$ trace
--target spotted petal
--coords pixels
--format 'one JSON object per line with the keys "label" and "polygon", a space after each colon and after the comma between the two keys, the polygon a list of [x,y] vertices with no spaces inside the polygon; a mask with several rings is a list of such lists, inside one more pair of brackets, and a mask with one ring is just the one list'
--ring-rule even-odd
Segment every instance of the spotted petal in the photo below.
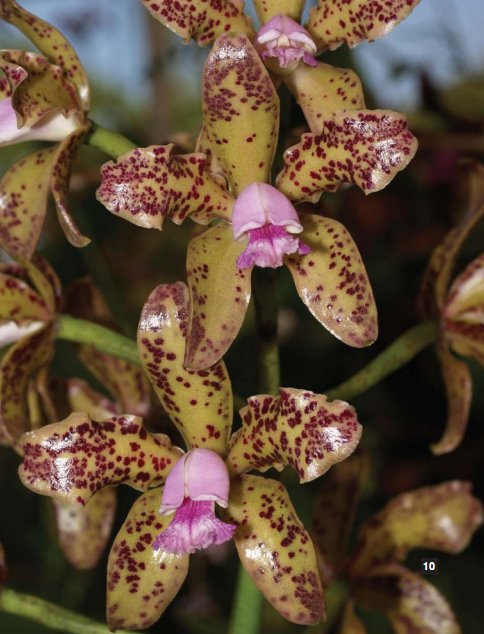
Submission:
{"label": "spotted petal", "polygon": [[227,464],[232,474],[240,474],[252,468],[264,471],[273,466],[280,470],[286,465],[292,466],[296,471],[302,483],[312,481],[327,471],[334,464],[344,459],[352,453],[358,444],[362,430],[357,418],[355,410],[345,402],[339,401],[328,402],[326,397],[309,391],[281,387],[279,396],[261,395],[250,397],[247,406],[241,410],[242,428],[232,436]]}
{"label": "spotted petal", "polygon": [[303,7],[304,9],[305,0],[254,0],[255,9],[259,18],[262,23],[266,23],[273,17],[278,14],[281,14],[290,18],[299,23]]}
{"label": "spotted petal", "polygon": [[47,207],[50,173],[55,153],[55,148],[49,148],[26,156],[12,166],[4,175],[0,182],[0,247],[4,249],[14,257],[19,255],[30,258],[34,252],[41,232]]}
{"label": "spotted petal", "polygon": [[253,33],[249,19],[244,15],[244,5],[242,0],[186,0],[174,3],[170,0],[141,0],[143,4],[157,20],[183,38],[188,42],[192,38],[201,46],[212,43],[218,36],[228,32],[245,33],[249,36]]}
{"label": "spotted petal", "polygon": [[87,110],[89,106],[89,88],[87,79],[80,61],[73,48],[62,34],[50,24],[23,9],[13,0],[2,0],[0,4],[0,17],[11,23],[24,33],[51,62],[57,65],[62,69],[64,76],[76,86],[83,109]]}
{"label": "spotted petal", "polygon": [[361,348],[374,342],[378,334],[377,310],[369,280],[362,260],[356,245],[347,229],[335,220],[318,216],[304,214],[300,219],[304,229],[302,237],[312,250],[307,256],[291,255],[286,258],[286,263],[293,277],[298,294],[313,316],[333,335],[348,345]]}
{"label": "spotted petal", "polygon": [[361,82],[357,74],[351,69],[338,68],[328,64],[319,63],[314,67],[304,64],[299,64],[295,70],[284,78],[286,84],[294,95],[304,114],[311,131],[315,134],[323,134],[325,121],[339,110],[362,110],[366,108]]}
{"label": "spotted petal", "polygon": [[452,451],[459,446],[467,427],[472,396],[472,377],[467,363],[456,358],[448,348],[447,342],[440,340],[437,345],[437,350],[446,393],[448,408],[446,427],[443,435],[438,442],[431,445],[432,453],[439,455]]}
{"label": "spotted petal", "polygon": [[321,49],[325,48],[334,49],[345,43],[349,46],[353,47],[365,40],[372,41],[387,34],[409,14],[420,0],[318,0],[317,5],[311,10],[309,20],[306,27]]}
{"label": "spotted petal", "polygon": [[[202,80],[203,96],[203,114],[206,133],[211,149],[220,163],[235,195],[253,182],[269,182],[272,163],[276,147],[279,124],[279,100],[272,81],[262,61],[250,42],[244,35],[222,36],[215,43],[206,63]],[[250,160],[243,159],[250,156]]]}
{"label": "spotted petal", "polygon": [[180,454],[179,450],[171,446],[168,437],[162,434],[153,434],[146,432],[139,417],[129,415],[113,417],[97,422],[85,414],[74,413],[64,420],[28,433],[23,436],[20,445],[24,453],[24,461],[19,470],[20,477],[25,485],[35,492],[71,503],[85,505],[95,492],[106,486],[125,483],[138,490],[145,490],[163,481]]}
{"label": "spotted petal", "polygon": [[59,500],[54,500],[55,514],[60,547],[71,564],[78,569],[90,569],[94,568],[103,552],[109,538],[113,524],[116,505],[116,491],[112,488],[106,487],[95,494],[85,507],[73,504],[69,504]]}
{"label": "spotted petal", "polygon": [[22,325],[26,325],[36,321],[45,322],[50,320],[52,316],[49,308],[44,301],[26,282],[12,275],[8,275],[0,272],[0,323],[13,321],[17,324]]}
{"label": "spotted petal", "polygon": [[152,292],[144,306],[140,319],[138,331],[138,347],[143,366],[162,404],[184,438],[189,448],[203,447],[224,455],[232,422],[232,395],[230,381],[224,363],[220,362],[207,370],[186,370],[183,365],[186,341],[187,323],[189,311],[188,300],[188,288],[180,282],[175,284],[167,284],[159,286]]}
{"label": "spotted petal", "polygon": [[363,576],[376,566],[392,561],[403,561],[410,550],[417,548],[433,549],[455,554],[467,547],[475,531],[483,523],[483,511],[481,503],[471,495],[471,483],[459,481],[451,481],[435,486],[424,487],[395,497],[382,510],[367,521],[361,529],[358,542],[350,569],[350,575],[357,577]]}
{"label": "spotted petal", "polygon": [[367,609],[381,612],[387,616],[391,623],[395,634],[405,634],[412,632],[419,634],[461,634],[461,629],[450,606],[444,597],[432,584],[398,564],[388,564],[373,570],[356,588],[355,597],[360,604]]}
{"label": "spotted petal", "polygon": [[300,624],[315,624],[325,617],[322,586],[318,575],[316,559],[313,546],[309,535],[300,521],[294,509],[284,486],[275,480],[253,476],[245,476],[232,482],[227,516],[239,526],[235,533],[234,540],[243,566],[265,597],[282,616],[290,621]]}
{"label": "spotted petal", "polygon": [[232,227],[223,222],[189,241],[187,257],[187,276],[190,293],[190,311],[185,362],[188,367],[195,369],[205,369],[219,361],[233,342],[241,327],[250,299],[251,289],[250,285],[251,269],[238,269],[236,262],[244,247],[243,242],[234,241]]}
{"label": "spotted petal", "polygon": [[160,549],[154,550],[152,545],[156,537],[165,530],[173,518],[169,516],[161,516],[158,512],[161,499],[161,489],[155,489],[144,494],[138,499],[131,509],[113,544],[108,561],[107,578],[107,618],[109,627],[113,630],[120,628],[146,628],[156,622],[178,592],[187,574],[189,558],[187,554],[175,555]]}
{"label": "spotted petal", "polygon": [[163,146],[151,146],[147,148],[137,148],[121,156],[117,162],[110,161],[102,167],[102,181],[97,193],[98,200],[111,212],[141,227],[161,229],[165,218],[169,217],[175,224],[181,224],[185,218],[191,214],[196,214],[197,220],[205,223],[214,217],[230,218],[233,201],[228,192],[209,175],[207,168],[207,158],[201,153],[181,155],[172,155],[173,144]]}
{"label": "spotted petal", "polygon": [[334,191],[344,182],[355,184],[367,194],[376,192],[386,187],[393,179],[397,173],[405,168],[413,157],[417,148],[417,140],[408,129],[406,116],[387,110],[342,110],[325,120],[322,125],[323,132],[319,135],[311,134],[304,134],[300,143],[286,150],[284,157],[285,167],[278,176],[276,181],[280,190],[293,201],[300,202],[306,200],[316,201],[323,191]]}

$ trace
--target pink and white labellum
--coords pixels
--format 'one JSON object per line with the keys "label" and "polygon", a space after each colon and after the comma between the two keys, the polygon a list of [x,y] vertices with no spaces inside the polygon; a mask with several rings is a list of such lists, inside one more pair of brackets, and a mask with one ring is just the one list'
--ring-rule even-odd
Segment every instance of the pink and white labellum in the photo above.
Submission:
{"label": "pink and white labellum", "polygon": [[185,454],[175,465],[168,475],[162,497],[160,513],[164,515],[176,513],[171,523],[152,543],[155,550],[161,549],[174,554],[192,553],[214,544],[221,544],[231,539],[237,527],[223,522],[214,515],[215,502],[225,509],[228,505],[229,485],[229,475],[224,461],[215,452],[205,449],[195,449]]}
{"label": "pink and white labellum", "polygon": [[0,100],[0,146],[4,146],[24,141],[38,140],[45,141],[60,141],[68,136],[79,127],[81,123],[77,114],[65,117],[58,109],[48,113],[33,125],[29,126],[18,127],[17,120],[17,116],[12,104],[11,97]]}
{"label": "pink and white labellum", "polygon": [[283,256],[296,253],[303,255],[310,253],[310,248],[294,235],[303,231],[297,212],[286,196],[270,185],[262,183],[252,183],[241,192],[234,204],[232,218],[234,238],[238,239],[248,235],[249,241],[245,249],[237,260],[237,268],[243,269],[255,266],[276,268],[283,265]]}
{"label": "pink and white labellum", "polygon": [[258,33],[256,40],[256,46],[263,60],[270,58],[276,58],[281,68],[292,70],[296,67],[300,60],[311,66],[317,66],[317,62],[314,55],[317,51],[317,47],[307,31],[299,24],[290,18],[282,14],[278,14],[261,27]]}

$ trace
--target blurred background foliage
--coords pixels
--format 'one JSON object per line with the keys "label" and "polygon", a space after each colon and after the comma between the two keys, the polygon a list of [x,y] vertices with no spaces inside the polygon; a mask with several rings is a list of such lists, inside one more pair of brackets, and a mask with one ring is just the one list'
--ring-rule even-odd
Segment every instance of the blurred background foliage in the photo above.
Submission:
{"label": "blurred background foliage", "polygon": [[[462,157],[484,158],[484,47],[478,37],[482,36],[483,18],[479,0],[423,0],[411,17],[390,36],[375,44],[363,45],[357,55],[343,49],[324,55],[331,64],[356,67],[367,87],[368,106],[406,110],[421,147],[411,166],[384,191],[368,197],[354,187],[324,195],[317,209],[342,221],[355,237],[369,272],[380,313],[380,339],[369,349],[355,350],[342,345],[310,318],[295,292],[286,268],[278,271],[282,384],[322,392],[353,374],[419,319],[416,300],[421,276],[430,253],[460,215],[465,199],[465,185],[458,165]],[[200,123],[199,78],[207,51],[183,44],[148,16],[139,3],[124,1],[31,0],[22,4],[55,24],[72,40],[88,70],[93,90],[93,120],[125,134],[141,146],[174,142],[184,151],[191,148]],[[468,432],[460,448],[447,456],[433,457],[427,447],[441,435],[446,418],[446,404],[437,359],[431,348],[375,388],[353,401],[364,428],[363,445],[370,456],[370,477],[357,516],[356,526],[393,496],[407,490],[452,479],[472,480],[477,497],[484,498],[482,459],[484,452],[484,377],[474,368],[474,395]],[[167,222],[162,233],[144,230],[115,218],[94,200],[100,166],[107,158],[91,148],[84,148],[72,182],[71,201],[80,228],[93,242],[81,251],[68,246],[52,214],[48,216],[40,250],[59,273],[64,284],[89,272],[104,293],[124,332],[134,335],[140,309],[151,290],[159,283],[183,280],[186,245],[197,226],[188,222],[180,228]],[[9,585],[17,590],[37,595],[103,621],[106,555],[94,571],[77,572],[67,564],[56,543],[54,521],[45,500],[24,489],[15,474],[19,460],[10,450],[0,448],[0,540],[5,548],[10,571]],[[230,545],[224,550],[195,556],[184,588],[153,632],[224,632],[237,565]],[[468,550],[458,557],[440,554],[440,574],[432,579],[453,605],[465,634],[482,633],[482,572],[484,568],[483,531],[479,532]],[[257,392],[254,330],[250,312],[240,336],[226,358],[236,393],[244,397]],[[66,342],[59,343],[53,370],[60,375],[90,378]],[[302,487],[292,487],[291,496],[302,518],[309,527],[312,501],[318,482]],[[40,634],[47,631],[37,624],[0,614],[1,633]],[[305,629],[286,622],[267,606],[263,632],[296,633]],[[464,245],[461,268],[477,255],[483,236],[482,225]],[[1,149],[0,172],[32,148],[22,145]],[[122,487],[116,526],[120,526],[137,493]],[[1,47],[28,47],[8,26],[0,24]],[[364,614],[369,633],[389,633],[389,625],[379,616]],[[298,134],[303,131],[303,116],[293,103],[292,122]],[[409,568],[417,571],[423,552],[410,555]],[[310,631],[326,632],[321,626]]]}

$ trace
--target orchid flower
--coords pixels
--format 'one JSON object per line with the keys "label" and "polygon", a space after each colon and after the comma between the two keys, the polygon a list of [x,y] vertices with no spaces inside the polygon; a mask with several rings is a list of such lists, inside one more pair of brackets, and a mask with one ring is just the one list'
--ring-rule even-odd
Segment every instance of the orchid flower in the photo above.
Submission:
{"label": "orchid flower", "polygon": [[[19,473],[25,485],[38,493],[82,505],[104,487],[124,483],[144,492],[136,501],[113,544],[108,563],[107,619],[111,628],[145,628],[154,623],[176,595],[188,571],[189,553],[233,538],[242,564],[264,595],[285,618],[302,624],[318,622],[325,614],[322,593],[312,541],[297,515],[282,483],[246,472],[293,466],[302,482],[314,480],[353,452],[362,432],[353,407],[342,401],[328,402],[325,396],[302,390],[283,388],[278,396],[264,394],[251,397],[241,411],[242,427],[232,435],[232,391],[223,361],[204,371],[191,371],[183,366],[187,327],[189,292],[183,282],[156,287],[143,308],[138,331],[138,347],[143,366],[162,405],[186,443],[187,453],[173,446],[166,435],[146,432],[139,417],[127,414],[96,419],[81,413],[73,413],[65,420],[25,434],[20,442],[25,457]],[[220,507],[221,519],[215,515],[215,507]]]}
{"label": "orchid flower", "polygon": [[0,51],[0,146],[30,140],[57,141],[57,144],[24,157],[6,172],[0,182],[0,246],[13,256],[31,258],[40,237],[46,211],[49,192],[53,195],[60,224],[69,241],[75,246],[85,246],[89,241],[78,229],[68,209],[67,196],[70,177],[79,147],[89,128],[86,112],[89,107],[89,87],[80,60],[64,36],[49,24],[26,11],[13,0],[3,0],[0,4],[0,17],[18,28],[38,47],[42,54],[13,50]]}
{"label": "orchid flower", "polygon": [[[416,549],[458,554],[468,546],[475,532],[484,521],[482,502],[472,496],[470,483],[457,480],[424,487],[397,495],[380,511],[371,517],[360,527],[355,547],[348,556],[347,542],[354,516],[354,509],[360,497],[366,472],[364,456],[353,454],[349,459],[336,466],[322,481],[320,492],[315,504],[315,522],[313,534],[324,586],[328,587],[337,578],[344,577],[349,587],[349,597],[337,634],[356,632],[366,634],[367,629],[354,610],[354,602],[365,610],[382,612],[389,620],[395,633],[410,631],[432,634],[460,634],[461,630],[451,607],[440,591],[419,574],[411,571],[403,564],[409,552]],[[327,516],[334,520],[328,524]]]}
{"label": "orchid flower", "polygon": [[441,366],[447,397],[449,411],[445,432],[441,439],[432,446],[432,451],[437,454],[447,453],[455,449],[460,443],[466,430],[472,394],[472,380],[470,371],[465,361],[458,359],[453,353],[460,356],[473,358],[484,366],[484,254],[480,254],[450,285],[451,276],[458,256],[464,242],[474,227],[484,215],[484,168],[475,162],[469,169],[469,201],[466,212],[460,223],[447,234],[432,254],[425,272],[421,292],[421,299],[425,316],[440,320],[440,328],[437,344],[437,352]]}
{"label": "orchid flower", "polygon": [[323,191],[333,191],[343,182],[353,182],[366,192],[381,190],[409,162],[415,152],[416,141],[407,129],[405,117],[388,111],[342,112],[340,119],[328,123],[327,132],[320,136],[306,135],[300,144],[287,150],[285,157],[286,166],[276,179],[277,189],[270,185],[271,168],[278,137],[279,101],[272,82],[256,51],[245,36],[222,36],[215,44],[206,64],[203,79],[204,129],[199,144],[203,153],[172,157],[172,146],[156,146],[134,150],[103,166],[98,198],[109,210],[141,226],[159,228],[167,215],[179,224],[189,214],[201,223],[217,217],[225,221],[208,229],[190,242],[187,258],[187,272],[192,301],[186,360],[190,368],[204,369],[219,360],[231,344],[241,326],[250,298],[250,275],[253,265],[278,267],[284,262],[289,267],[301,299],[316,318],[333,334],[349,345],[360,347],[373,342],[377,335],[376,308],[364,265],[349,232],[337,221],[312,214],[298,214],[293,205],[320,196]]}

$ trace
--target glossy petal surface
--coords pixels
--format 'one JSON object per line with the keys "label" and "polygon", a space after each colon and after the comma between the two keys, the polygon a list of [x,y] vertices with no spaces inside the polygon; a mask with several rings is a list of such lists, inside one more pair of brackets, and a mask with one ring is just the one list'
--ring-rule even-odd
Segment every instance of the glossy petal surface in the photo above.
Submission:
{"label": "glossy petal surface", "polygon": [[185,362],[188,367],[196,369],[205,369],[219,361],[233,342],[241,327],[250,299],[251,289],[250,285],[251,269],[239,269],[236,264],[245,244],[234,240],[231,226],[221,222],[190,241],[187,254],[187,279],[190,292],[190,311]]}
{"label": "glossy petal surface", "polygon": [[453,451],[461,442],[467,427],[472,396],[472,377],[467,363],[456,358],[448,348],[448,344],[441,339],[436,346],[446,393],[448,408],[446,427],[443,435],[438,442],[431,445],[432,453],[439,455]]}
{"label": "glossy petal surface", "polygon": [[181,224],[186,217],[193,213],[197,215],[197,220],[206,222],[215,217],[230,218],[233,201],[229,194],[208,174],[206,157],[199,153],[180,155],[172,155],[173,145],[166,145],[135,149],[121,156],[117,162],[110,161],[101,168],[102,181],[97,193],[98,200],[111,212],[141,227],[161,229],[165,218],[169,217],[175,224]]}
{"label": "glossy petal surface", "polygon": [[378,513],[371,518],[363,525],[350,569],[352,575],[358,577],[367,574],[369,570],[378,565],[394,560],[403,561],[410,550],[417,548],[437,550],[455,554],[467,547],[475,531],[483,523],[483,511],[481,503],[471,495],[471,483],[459,481],[450,481],[440,485],[424,487],[395,497]]}
{"label": "glossy petal surface", "polygon": [[225,453],[232,420],[232,395],[230,382],[227,371],[222,361],[207,370],[195,371],[184,369],[184,359],[189,311],[187,286],[180,283],[160,285],[152,292],[143,308],[138,329],[138,347],[143,366],[163,406],[184,438],[189,448],[203,447],[221,454]]}
{"label": "glossy petal surface", "polygon": [[125,483],[141,491],[163,481],[180,454],[171,444],[167,436],[151,434],[145,431],[140,418],[128,415],[109,418],[100,422],[92,420],[86,414],[74,413],[63,421],[46,426],[24,435],[20,444],[24,454],[24,461],[19,470],[20,477],[25,485],[32,490],[43,495],[48,495],[70,503],[85,505],[96,491],[106,486]]}
{"label": "glossy petal surface", "polygon": [[367,609],[374,610],[384,613],[389,619],[396,634],[407,634],[411,632],[417,634],[461,634],[461,629],[450,606],[443,595],[430,583],[418,575],[397,564],[389,564],[373,570],[357,588],[356,593],[356,600]]}
{"label": "glossy petal surface", "polygon": [[17,4],[14,0],[3,0],[0,4],[0,17],[11,23],[24,33],[51,62],[58,65],[62,69],[64,76],[76,86],[83,107],[86,111],[89,106],[89,88],[87,78],[79,59],[73,48],[62,34],[48,23],[28,12]]}
{"label": "glossy petal surface", "polygon": [[280,469],[286,465],[293,466],[302,483],[311,481],[323,474],[334,464],[344,459],[354,451],[360,439],[362,430],[354,410],[348,403],[341,401],[328,402],[326,397],[309,391],[281,387],[279,396],[262,395],[250,397],[247,406],[241,410],[242,428],[232,436],[227,463],[232,474],[240,474],[253,467],[264,471],[273,466]]}
{"label": "glossy petal surface", "polygon": [[24,325],[36,321],[48,322],[51,317],[51,311],[44,301],[26,282],[12,275],[8,275],[0,272],[0,322],[6,322],[13,321],[17,324]]}
{"label": "glossy petal surface", "polygon": [[387,110],[365,110],[359,111],[341,110],[323,122],[323,133],[319,135],[304,134],[300,143],[286,150],[284,157],[285,167],[278,176],[276,181],[279,189],[293,201],[316,200],[322,191],[335,191],[343,182],[354,183],[367,194],[381,190],[391,182],[397,173],[405,168],[413,157],[417,148],[417,140],[408,129],[406,116]]}
{"label": "glossy petal surface", "polygon": [[251,34],[252,30],[249,19],[244,14],[243,0],[185,0],[181,2],[173,2],[173,0],[141,0],[143,5],[149,10],[153,17],[187,41],[192,38],[201,46],[212,43],[218,36],[228,32],[233,32]]}
{"label": "glossy petal surface", "polygon": [[155,489],[144,494],[138,499],[131,509],[113,544],[109,557],[107,573],[107,620],[110,628],[146,628],[155,623],[176,595],[188,572],[189,555],[174,555],[161,550],[154,550],[152,545],[157,535],[167,527],[172,518],[161,516],[158,512],[161,496],[161,489]]}
{"label": "glossy petal surface", "polygon": [[[203,97],[203,114],[206,133],[212,150],[222,167],[235,196],[252,182],[269,182],[272,162],[276,148],[279,122],[279,100],[272,81],[264,65],[249,40],[243,35],[220,37],[215,44],[206,62],[202,81]],[[241,160],[242,157],[250,157],[250,160]]]}
{"label": "glossy petal surface", "polygon": [[293,277],[298,294],[313,316],[333,335],[348,345],[361,348],[374,342],[378,334],[377,309],[365,267],[355,243],[346,228],[335,220],[318,216],[305,214],[301,219],[304,229],[301,236],[312,252],[305,256],[291,255],[286,258],[286,263]]}
{"label": "glossy petal surface", "polygon": [[316,559],[313,546],[309,535],[300,521],[294,509],[284,486],[275,480],[253,476],[244,476],[232,483],[228,515],[230,520],[240,525],[234,536],[241,563],[265,597],[282,616],[290,621],[300,624],[314,624],[323,619],[325,615],[322,586],[318,575]]}
{"label": "glossy petal surface", "polygon": [[306,0],[254,0],[255,9],[259,18],[262,23],[268,22],[274,15],[281,14],[289,17],[298,22],[300,21],[301,14]]}
{"label": "glossy petal surface", "polygon": [[32,334],[19,340],[6,351],[1,360],[0,367],[0,426],[3,430],[3,434],[8,438],[11,444],[15,444],[21,435],[30,429],[27,399],[27,393],[29,381],[33,374],[49,363],[53,354],[53,340],[54,334],[52,326],[48,326]]}
{"label": "glossy petal surface", "polygon": [[344,561],[355,512],[368,471],[368,464],[365,455],[357,450],[348,458],[333,467],[320,482],[318,494],[314,503],[312,536],[318,556],[323,582],[327,585],[339,574]]}
{"label": "glossy petal surface", "polygon": [[106,487],[95,494],[85,507],[66,503],[59,500],[54,500],[54,504],[58,534],[60,547],[71,564],[78,569],[90,569],[96,566],[109,538],[113,524],[116,505],[116,494],[115,489]]}
{"label": "glossy petal surface", "polygon": [[0,182],[0,247],[4,249],[14,257],[19,255],[30,258],[35,250],[42,228],[46,211],[51,167],[55,154],[55,148],[50,148],[29,155],[14,164],[4,175]]}
{"label": "glossy petal surface", "polygon": [[315,134],[323,134],[325,121],[333,114],[340,110],[362,110],[366,108],[361,82],[357,74],[350,69],[338,68],[328,64],[318,63],[317,67],[311,67],[305,64],[301,64],[292,72],[284,80],[296,99],[303,111],[311,132]]}
{"label": "glossy petal surface", "polygon": [[319,48],[326,48],[335,49],[343,43],[353,47],[365,40],[374,40],[387,34],[413,10],[420,0],[318,0],[317,5],[311,10],[309,20],[306,27],[314,38],[318,40]]}

